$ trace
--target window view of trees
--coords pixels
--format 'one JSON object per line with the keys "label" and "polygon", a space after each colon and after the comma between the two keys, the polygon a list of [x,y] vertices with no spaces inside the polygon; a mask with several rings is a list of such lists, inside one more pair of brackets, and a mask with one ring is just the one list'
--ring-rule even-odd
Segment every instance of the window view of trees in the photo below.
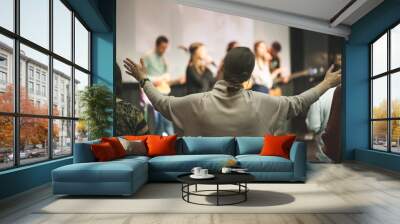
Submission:
{"label": "window view of trees", "polygon": [[375,42],[371,44],[371,99],[372,103],[371,126],[371,144],[373,149],[377,150],[400,153],[400,89],[398,88],[400,85],[400,65],[399,61],[400,51],[400,25],[397,26],[389,30],[379,38]]}
{"label": "window view of trees", "polygon": [[400,120],[395,120],[391,121],[391,142],[392,140],[391,151],[393,152],[400,153]]}
{"label": "window view of trees", "polygon": [[[373,145],[374,149],[382,150],[387,152],[388,136],[387,128],[388,122],[386,121],[374,121],[372,125],[373,139]],[[391,151],[400,153],[400,120],[392,120],[391,123]],[[387,117],[387,103],[388,102],[384,101],[376,107],[373,107],[373,117]],[[392,114],[399,118],[400,113],[400,100],[392,100]]]}
{"label": "window view of trees", "polygon": [[[0,30],[0,170],[71,155],[74,141],[78,139],[82,141],[87,139],[87,130],[83,122],[79,121],[79,111],[74,107],[79,101],[79,91],[90,84],[89,58],[90,44],[89,39],[90,33],[80,20],[76,18],[73,11],[60,0],[51,0],[53,4],[49,4],[50,0],[20,0],[19,8],[12,0],[1,0],[0,7],[0,26],[12,32],[7,32]],[[19,28],[14,30],[14,18],[17,14],[21,16]],[[78,54],[74,52],[77,47],[84,47]],[[14,7],[18,7],[19,13],[14,14]],[[15,46],[19,47],[19,52],[14,53]],[[73,47],[73,42],[78,42],[79,46]],[[53,39],[49,40],[50,31]],[[75,36],[72,29],[75,25]],[[54,42],[54,46],[50,46],[50,42]],[[53,24],[51,30],[49,24]],[[49,10],[54,10],[50,14]],[[51,19],[48,15],[53,15]],[[71,57],[75,53],[75,58]],[[16,72],[15,67],[19,68]]]}
{"label": "window view of trees", "polygon": [[3,128],[0,128],[0,169],[11,167],[14,165],[13,158],[14,153],[13,152],[13,145],[14,147],[13,140],[14,135],[13,130],[13,117],[9,116],[0,116],[0,126]]}
{"label": "window view of trees", "polygon": [[[20,120],[20,134],[19,143],[21,163],[30,163],[48,158],[48,119],[35,118],[29,117],[22,117]],[[0,168],[3,166],[9,167],[14,162],[13,144],[14,138],[13,131],[14,127],[13,122],[13,117],[9,116],[0,116],[0,123],[2,128],[0,130],[0,158],[4,164],[0,164]],[[20,92],[21,96],[20,99],[20,104],[26,108],[26,112],[32,114],[39,113],[37,114],[46,113],[48,108],[39,105],[35,105],[33,101],[29,97],[25,89],[21,88]],[[7,87],[7,91],[0,95],[0,106],[4,108],[12,110],[13,104],[12,100],[13,90],[11,85]],[[60,133],[59,129],[56,125],[53,129],[53,139],[57,139]]]}

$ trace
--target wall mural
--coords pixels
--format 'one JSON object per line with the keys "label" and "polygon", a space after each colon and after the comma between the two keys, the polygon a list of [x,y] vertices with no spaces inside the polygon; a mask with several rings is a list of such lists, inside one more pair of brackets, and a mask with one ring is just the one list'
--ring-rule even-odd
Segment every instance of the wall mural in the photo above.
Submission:
{"label": "wall mural", "polygon": [[[176,127],[156,110],[133,78],[126,74],[122,61],[128,57],[137,62],[142,57],[151,81],[161,93],[178,97],[212,90],[216,81],[223,79],[223,59],[228,51],[238,46],[249,47],[254,52],[256,59],[255,68],[249,81],[244,83],[244,88],[278,97],[297,95],[315,86],[322,81],[330,65],[334,64],[334,70],[340,70],[342,61],[341,52],[344,39],[327,35],[254,20],[237,16],[225,14],[179,5],[173,0],[156,0],[142,1],[134,0],[117,3],[117,62],[118,66],[117,79],[117,135],[153,133],[163,135],[170,135],[176,133]],[[309,110],[293,119],[285,121],[281,128],[281,133],[295,133],[298,139],[307,142],[309,161],[320,162],[340,162],[341,155],[340,144],[340,136],[341,86],[329,90],[310,106]],[[153,18],[152,12],[158,12],[157,20]]]}

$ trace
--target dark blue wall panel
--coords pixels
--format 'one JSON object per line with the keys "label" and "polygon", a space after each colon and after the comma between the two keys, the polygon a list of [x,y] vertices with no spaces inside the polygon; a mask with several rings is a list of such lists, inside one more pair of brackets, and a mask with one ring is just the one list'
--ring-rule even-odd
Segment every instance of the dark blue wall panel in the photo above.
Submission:
{"label": "dark blue wall panel", "polygon": [[[92,31],[97,32],[111,32],[111,28],[109,24],[107,23],[107,19],[102,13],[99,7],[99,4],[100,0],[66,0],[66,1],[79,15],[85,23]],[[110,0],[110,2],[114,2],[114,0]]]}
{"label": "dark blue wall panel", "polygon": [[368,76],[369,72],[368,47],[367,45],[354,45],[346,44],[345,50],[346,58],[345,65],[346,63],[346,71],[344,77],[346,79],[343,84],[346,90],[345,91],[345,130],[346,136],[344,145],[345,149],[343,155],[345,159],[350,160],[354,159],[354,154],[353,149],[360,147],[367,148],[369,140],[369,89]]}
{"label": "dark blue wall panel", "polygon": [[369,43],[394,24],[400,21],[400,0],[386,0],[356,23],[351,28],[351,35],[345,46],[345,74],[344,79],[345,95],[344,128],[345,138],[343,143],[344,151],[344,159],[354,159],[375,165],[381,166],[388,169],[399,170],[400,162],[399,157],[394,155],[378,153],[369,149],[369,127],[369,68]]}
{"label": "dark blue wall panel", "polygon": [[[101,12],[110,28],[110,32],[93,32],[91,40],[92,46],[92,53],[91,51],[92,59],[92,80],[94,84],[102,84],[108,86],[113,93],[115,92],[114,78],[115,78],[116,48],[116,2],[113,0],[98,0],[98,7],[100,12]],[[111,136],[114,131],[112,126],[109,130]]]}
{"label": "dark blue wall panel", "polygon": [[367,163],[370,165],[376,166],[391,170],[400,172],[400,155],[378,151],[375,151],[363,149],[356,149],[355,152],[355,160]]}

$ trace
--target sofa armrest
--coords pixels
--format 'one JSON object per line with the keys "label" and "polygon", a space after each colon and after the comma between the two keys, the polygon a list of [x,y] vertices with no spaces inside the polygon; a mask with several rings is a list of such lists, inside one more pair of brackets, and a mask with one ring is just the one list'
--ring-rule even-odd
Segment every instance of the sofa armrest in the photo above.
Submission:
{"label": "sofa armrest", "polygon": [[293,173],[293,177],[294,181],[304,181],[306,180],[307,168],[307,154],[306,143],[302,142],[295,141],[292,146],[291,148],[290,155],[290,159],[293,163],[293,169],[294,167]]}
{"label": "sofa armrest", "polygon": [[73,162],[74,163],[78,163],[95,162],[96,160],[91,150],[91,146],[92,144],[96,144],[100,142],[99,140],[94,140],[96,141],[91,141],[79,143],[75,143],[74,145]]}

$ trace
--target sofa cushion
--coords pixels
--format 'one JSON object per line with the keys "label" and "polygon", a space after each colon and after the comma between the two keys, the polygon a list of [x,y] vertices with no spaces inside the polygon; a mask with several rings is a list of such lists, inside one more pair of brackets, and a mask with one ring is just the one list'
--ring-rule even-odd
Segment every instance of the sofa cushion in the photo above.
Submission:
{"label": "sofa cushion", "polygon": [[80,163],[72,164],[57,168],[52,172],[53,176],[53,181],[62,182],[128,182],[132,181],[132,178],[135,173],[147,172],[147,164],[144,160],[136,159],[121,159],[123,160],[118,160],[106,162],[102,162]]}
{"label": "sofa cushion", "polygon": [[238,161],[241,168],[247,168],[249,172],[292,172],[293,170],[293,163],[289,160],[282,157],[272,156],[249,155],[239,155],[235,157]]}
{"label": "sofa cushion", "polygon": [[207,154],[219,154],[234,155],[235,151],[235,142],[233,137],[183,137],[179,142],[178,150],[178,154],[192,155]]}
{"label": "sofa cushion", "polygon": [[137,160],[137,161],[148,162],[148,160],[151,158],[146,156],[130,155],[132,156],[126,156],[126,157],[115,160],[112,162],[125,162],[129,163],[129,162]]}
{"label": "sofa cushion", "polygon": [[74,151],[73,156],[73,162],[76,163],[94,162],[97,160],[96,159],[92,151],[91,150],[91,145],[94,144],[98,144],[102,141],[98,140],[94,140],[92,141],[91,141],[75,143]]}
{"label": "sofa cushion", "polygon": [[259,154],[263,146],[264,142],[264,138],[262,137],[236,137],[237,145],[236,151],[236,155],[253,154]]}
{"label": "sofa cushion", "polygon": [[235,159],[232,155],[220,155],[210,154],[208,155],[185,155],[163,156],[155,157],[149,160],[149,170],[153,172],[156,171],[171,172],[169,171],[180,172],[190,172],[193,167],[202,167],[208,169],[213,172],[219,171],[227,162],[228,160]]}

